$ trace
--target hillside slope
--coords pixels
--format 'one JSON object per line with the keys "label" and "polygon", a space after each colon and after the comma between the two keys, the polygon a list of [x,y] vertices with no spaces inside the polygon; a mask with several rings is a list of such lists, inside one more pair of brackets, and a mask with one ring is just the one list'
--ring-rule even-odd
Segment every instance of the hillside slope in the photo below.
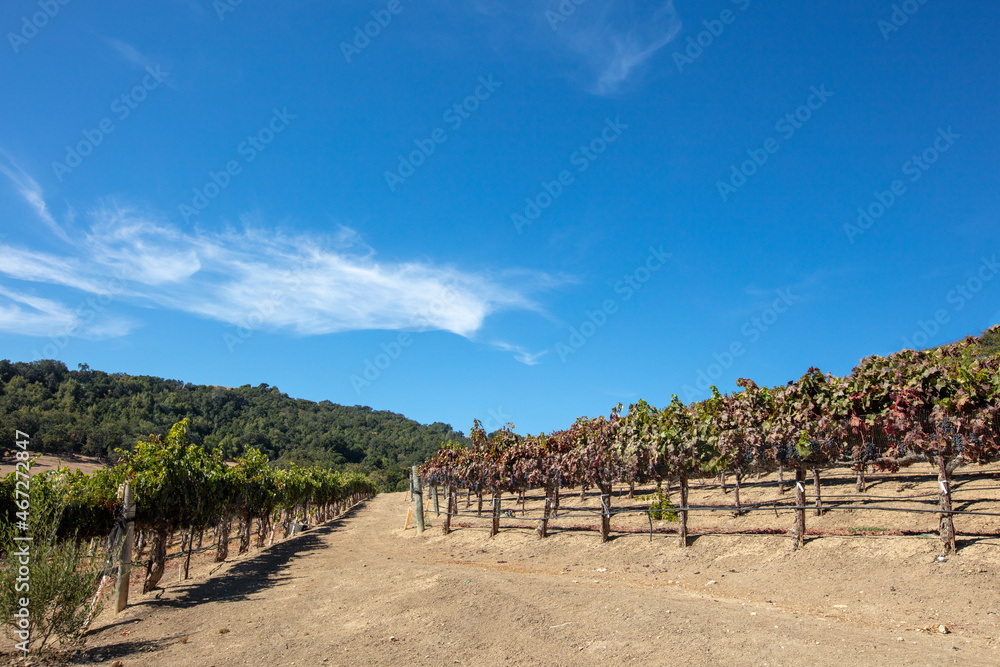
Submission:
{"label": "hillside slope", "polygon": [[424,426],[397,413],[356,406],[295,399],[266,384],[233,388],[190,384],[156,377],[106,373],[83,366],[74,372],[58,361],[42,360],[29,363],[0,361],[0,442],[12,443],[15,428],[30,433],[35,452],[74,453],[111,459],[116,448],[131,448],[138,438],[167,432],[173,423],[190,418],[190,439],[209,448],[220,447],[226,456],[236,456],[247,447],[256,447],[280,464],[319,464],[368,473],[385,489],[393,488],[405,477],[399,468],[426,460],[445,440],[464,440],[464,436],[443,422]]}

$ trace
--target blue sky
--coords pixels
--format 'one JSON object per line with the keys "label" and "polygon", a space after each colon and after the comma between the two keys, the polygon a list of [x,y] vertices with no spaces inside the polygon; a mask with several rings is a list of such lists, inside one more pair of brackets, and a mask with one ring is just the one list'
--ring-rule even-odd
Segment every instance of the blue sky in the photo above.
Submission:
{"label": "blue sky", "polygon": [[144,3],[17,0],[0,9],[0,333],[0,358],[53,358],[106,370],[230,386],[267,383],[297,397],[397,411],[425,423],[443,420],[466,432],[477,416],[493,429],[508,419],[522,432],[549,431],[643,398],[655,404],[704,398],[709,382],[731,392],[739,376],[774,385],[796,378],[812,366],[843,375],[863,356],[951,341],[1000,321],[998,208],[1000,4],[933,0],[815,2],[803,8],[751,0],[632,2],[534,0],[283,2],[184,0]]}

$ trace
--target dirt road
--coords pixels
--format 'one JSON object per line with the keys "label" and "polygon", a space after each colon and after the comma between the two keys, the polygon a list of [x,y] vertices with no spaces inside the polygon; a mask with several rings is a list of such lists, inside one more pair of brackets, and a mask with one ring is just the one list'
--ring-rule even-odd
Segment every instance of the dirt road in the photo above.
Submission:
{"label": "dirt road", "polygon": [[403,494],[381,495],[333,523],[223,566],[220,570],[146,596],[118,617],[101,616],[106,625],[89,638],[88,658],[99,661],[122,660],[125,665],[449,665],[706,664],[717,663],[770,665],[817,664],[927,665],[1000,663],[996,545],[969,546],[946,562],[936,562],[934,542],[903,538],[822,538],[793,553],[788,539],[776,536],[703,536],[684,551],[666,536],[623,535],[602,546],[596,533],[565,531],[540,541],[528,530],[510,529],[489,540],[480,523],[443,538],[437,525],[420,536],[401,528],[406,509]]}

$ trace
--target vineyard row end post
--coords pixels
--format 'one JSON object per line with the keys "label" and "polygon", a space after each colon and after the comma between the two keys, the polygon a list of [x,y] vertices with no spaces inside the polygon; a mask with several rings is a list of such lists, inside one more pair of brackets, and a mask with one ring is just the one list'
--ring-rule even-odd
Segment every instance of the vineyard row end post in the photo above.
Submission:
{"label": "vineyard row end post", "polygon": [[442,529],[444,535],[449,535],[451,528],[451,518],[453,513],[457,512],[457,501],[456,492],[454,484],[450,483],[446,486],[446,513]]}
{"label": "vineyard row end post", "polygon": [[130,484],[126,483],[124,487],[124,516],[125,526],[123,542],[119,562],[119,569],[116,590],[116,613],[123,611],[127,606],[129,587],[130,568],[132,557],[132,548],[134,536],[135,503]]}
{"label": "vineyard row end post", "polygon": [[494,492],[492,503],[492,520],[490,536],[492,536],[499,534],[500,518],[500,503],[501,499],[500,492]]}
{"label": "vineyard row end post", "polygon": [[418,472],[418,468],[415,464],[411,470],[412,476],[411,483],[413,490],[413,496],[416,518],[416,526],[417,534],[421,534],[425,528],[423,504],[423,495],[421,483]]}
{"label": "vineyard row end post", "polygon": [[805,512],[806,498],[804,485],[805,477],[805,472],[802,465],[798,465],[795,470],[796,498],[796,518],[794,530],[796,540],[795,549],[804,547],[806,525],[805,524]]}

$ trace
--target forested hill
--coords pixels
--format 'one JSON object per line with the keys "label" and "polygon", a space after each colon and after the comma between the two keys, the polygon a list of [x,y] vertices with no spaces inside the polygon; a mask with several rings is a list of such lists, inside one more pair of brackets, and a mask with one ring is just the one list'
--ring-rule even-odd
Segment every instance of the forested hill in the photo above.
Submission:
{"label": "forested hill", "polygon": [[403,478],[400,467],[428,460],[446,439],[465,441],[463,435],[442,422],[425,426],[396,413],[363,407],[295,399],[266,384],[233,388],[189,384],[157,377],[112,374],[91,370],[85,365],[74,372],[58,361],[44,360],[29,363],[0,361],[0,450],[13,441],[15,428],[29,433],[34,452],[76,453],[111,459],[116,448],[131,448],[137,440],[153,434],[165,435],[174,422],[190,418],[189,439],[210,448],[220,447],[228,458],[240,454],[246,447],[256,447],[280,464],[290,463],[327,465],[368,473],[384,488]]}

